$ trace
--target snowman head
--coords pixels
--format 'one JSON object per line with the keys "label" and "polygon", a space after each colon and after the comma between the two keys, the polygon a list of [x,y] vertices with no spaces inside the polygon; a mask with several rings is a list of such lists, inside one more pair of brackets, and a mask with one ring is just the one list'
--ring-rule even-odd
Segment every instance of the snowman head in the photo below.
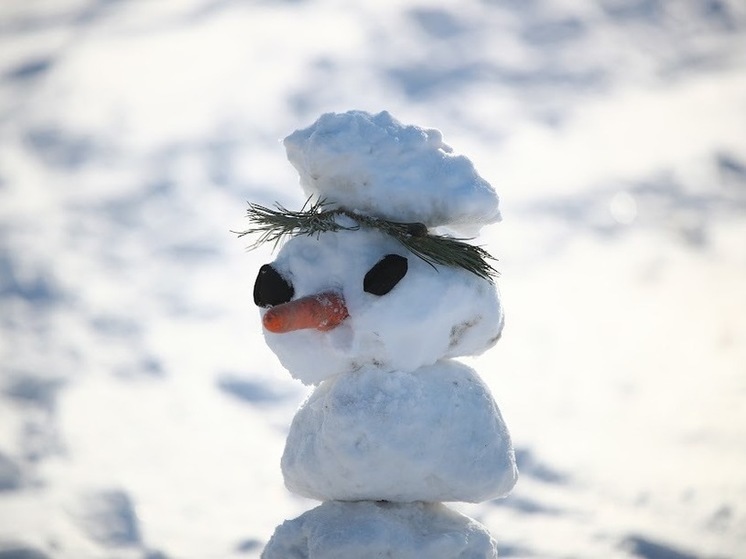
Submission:
{"label": "snowman head", "polygon": [[273,262],[262,267],[255,282],[254,299],[260,308],[266,341],[292,375],[307,384],[314,384],[335,375],[367,368],[410,371],[445,358],[481,353],[496,342],[502,329],[503,317],[498,292],[490,281],[458,267],[434,266],[411,253],[392,237],[373,228],[322,233],[317,236],[297,236],[288,241]]}
{"label": "snowman head", "polygon": [[323,114],[312,126],[291,133],[284,141],[288,159],[298,172],[302,189],[315,201],[308,211],[291,212],[279,206],[276,211],[250,204],[249,216],[257,226],[244,233],[262,233],[259,242],[292,236],[273,262],[260,268],[253,295],[261,310],[267,343],[294,377],[313,384],[337,374],[372,367],[388,370],[413,370],[443,358],[480,353],[496,342],[504,323],[498,294],[489,277],[494,271],[484,258],[490,256],[480,248],[449,236],[431,233],[445,230],[458,235],[475,236],[481,227],[500,220],[498,195],[466,157],[454,154],[437,130],[402,124],[385,111],[374,115],[361,111]]}

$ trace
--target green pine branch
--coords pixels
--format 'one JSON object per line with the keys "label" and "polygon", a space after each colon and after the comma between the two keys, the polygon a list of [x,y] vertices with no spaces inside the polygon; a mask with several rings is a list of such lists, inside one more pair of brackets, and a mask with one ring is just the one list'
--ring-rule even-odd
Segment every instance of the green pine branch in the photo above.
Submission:
{"label": "green pine branch", "polygon": [[[356,230],[362,226],[377,229],[393,237],[414,254],[432,266],[440,265],[460,267],[490,282],[499,274],[489,262],[494,259],[486,250],[468,243],[463,239],[431,234],[423,223],[400,223],[355,213],[342,208],[332,208],[324,199],[313,202],[309,198],[300,211],[291,211],[277,203],[274,209],[257,204],[250,203],[246,214],[253,226],[244,231],[236,232],[239,238],[249,235],[259,234],[258,239],[248,248],[252,249],[266,242],[271,242],[275,247],[286,236],[312,235],[343,230]],[[341,224],[336,217],[346,216],[357,224],[349,227]]]}

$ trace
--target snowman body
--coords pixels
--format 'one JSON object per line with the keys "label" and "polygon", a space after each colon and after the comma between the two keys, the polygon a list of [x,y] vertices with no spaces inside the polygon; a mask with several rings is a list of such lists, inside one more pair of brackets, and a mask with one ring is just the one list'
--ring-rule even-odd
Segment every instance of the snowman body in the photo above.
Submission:
{"label": "snowman body", "polygon": [[[510,435],[491,392],[473,369],[454,360],[455,356],[477,355],[496,344],[504,323],[499,293],[490,280],[459,267],[436,265],[412,253],[396,238],[375,228],[361,227],[342,216],[343,230],[291,238],[272,263],[262,267],[253,294],[260,307],[266,341],[293,377],[316,387],[293,418],[281,463],[286,487],[294,493],[323,501],[321,506],[279,526],[263,553],[263,559],[288,558],[375,557],[496,558],[496,544],[484,527],[439,503],[451,501],[479,502],[507,495],[518,479]],[[454,156],[438,132],[400,124],[385,113],[375,115],[354,111],[337,115],[325,115],[311,127],[289,136],[285,141],[289,158],[299,171],[305,191],[346,209],[389,220],[414,221],[428,228],[472,229],[499,219],[496,195],[463,156]]]}
{"label": "snowman body", "polygon": [[487,388],[471,368],[451,360],[445,360],[411,371],[383,371],[371,369],[344,374],[323,382],[302,406],[293,420],[282,459],[282,470],[287,488],[296,494],[320,500],[412,502],[416,501],[435,502],[453,501],[478,502],[504,496],[514,485],[516,476],[507,428]]}

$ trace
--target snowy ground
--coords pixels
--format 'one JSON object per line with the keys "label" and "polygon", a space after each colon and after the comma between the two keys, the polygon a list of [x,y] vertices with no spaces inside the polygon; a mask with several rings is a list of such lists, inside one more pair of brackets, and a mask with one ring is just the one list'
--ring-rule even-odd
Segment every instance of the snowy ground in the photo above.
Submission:
{"label": "snowy ground", "polygon": [[404,122],[439,128],[457,151],[468,155],[503,197],[504,223],[485,230],[486,247],[498,257],[508,326],[497,348],[469,362],[489,383],[514,436],[522,478],[506,500],[456,507],[485,524],[499,541],[501,556],[529,558],[734,558],[746,556],[746,108],[746,6],[739,0],[504,0],[344,2],[340,0],[252,1],[5,0],[0,5],[0,558],[256,558],[277,524],[316,505],[285,491],[278,466],[287,428],[307,390],[290,378],[263,342],[250,290],[258,267],[272,258],[268,247],[249,253],[229,230],[242,229],[246,200],[298,207],[304,198],[278,139],[328,110],[388,110]]}

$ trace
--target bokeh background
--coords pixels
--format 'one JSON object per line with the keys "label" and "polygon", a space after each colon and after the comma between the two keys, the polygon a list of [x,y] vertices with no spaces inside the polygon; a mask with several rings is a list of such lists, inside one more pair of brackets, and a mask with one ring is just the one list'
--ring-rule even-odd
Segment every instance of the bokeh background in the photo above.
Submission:
{"label": "bokeh background", "polygon": [[497,257],[508,326],[500,343],[485,355],[467,360],[489,383],[513,434],[522,478],[507,500],[453,507],[483,522],[498,540],[501,556],[517,558],[738,558],[746,555],[746,4],[738,0],[383,0],[372,2],[333,0],[3,0],[0,4],[0,559],[108,558],[161,559],[257,558],[277,524],[316,505],[285,491],[278,464],[290,419],[309,390],[291,379],[263,343],[250,291],[259,265],[273,259],[269,246],[249,253],[231,231],[243,229],[246,201],[300,207],[304,198],[279,140],[328,111],[387,109],[404,122],[439,128],[456,151],[469,156],[502,196],[503,223],[488,228],[479,241]]}

